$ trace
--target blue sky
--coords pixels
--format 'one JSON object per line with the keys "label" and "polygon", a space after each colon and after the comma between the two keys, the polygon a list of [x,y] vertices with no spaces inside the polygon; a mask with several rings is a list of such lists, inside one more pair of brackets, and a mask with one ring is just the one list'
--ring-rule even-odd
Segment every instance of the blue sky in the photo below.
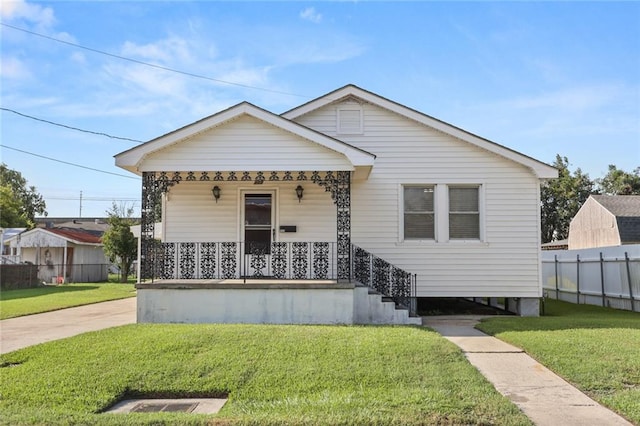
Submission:
{"label": "blue sky", "polygon": [[[1,0],[1,23],[88,48],[80,48],[1,25],[1,107],[62,125],[145,141],[246,100],[277,114],[351,83],[550,164],[558,153],[568,157],[573,169],[579,167],[594,179],[604,175],[610,163],[630,172],[640,165],[640,2],[319,2],[41,2]],[[114,155],[137,144],[59,127],[1,110],[2,162],[19,171],[46,199],[49,217],[79,216],[82,192],[82,217],[103,216],[113,200],[134,204],[138,213],[140,193],[139,179],[114,166]],[[96,53],[89,48],[210,78],[195,78]],[[102,173],[30,155],[12,148],[120,175]]]}

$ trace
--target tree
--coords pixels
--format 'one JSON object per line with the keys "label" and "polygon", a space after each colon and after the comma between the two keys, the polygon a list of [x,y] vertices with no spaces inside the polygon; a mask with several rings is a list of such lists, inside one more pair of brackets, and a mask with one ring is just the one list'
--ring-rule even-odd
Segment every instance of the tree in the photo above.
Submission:
{"label": "tree", "polygon": [[632,173],[628,173],[622,170],[617,169],[616,165],[609,165],[608,172],[603,178],[595,180],[600,193],[611,195],[640,195],[640,167],[636,168]]}
{"label": "tree", "polygon": [[562,157],[558,154],[553,165],[559,172],[558,178],[544,183],[541,187],[541,233],[543,242],[566,239],[568,235],[569,225],[571,220],[592,192],[594,183],[589,179],[588,174],[584,174],[579,167],[573,174],[569,169],[569,163],[567,157]]}
{"label": "tree", "polygon": [[35,226],[35,218],[36,214],[47,215],[46,208],[46,204],[43,198],[36,190],[35,186],[27,186],[27,180],[17,171],[8,168],[3,162],[0,166],[0,210],[2,213],[0,216],[0,226],[5,227],[26,227],[31,228]]}
{"label": "tree", "polygon": [[105,253],[111,262],[117,264],[120,270],[120,282],[126,282],[131,271],[134,260],[137,258],[137,244],[136,239],[130,229],[135,223],[132,217],[134,207],[118,206],[114,202],[111,209],[107,211],[109,228],[103,235],[102,240]]}

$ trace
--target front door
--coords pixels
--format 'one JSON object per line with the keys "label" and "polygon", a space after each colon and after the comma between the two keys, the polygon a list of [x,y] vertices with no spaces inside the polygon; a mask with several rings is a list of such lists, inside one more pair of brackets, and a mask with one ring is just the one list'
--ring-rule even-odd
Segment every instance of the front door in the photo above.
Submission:
{"label": "front door", "polygon": [[271,246],[272,239],[275,237],[274,226],[274,210],[273,205],[274,193],[266,191],[258,193],[243,193],[243,237],[245,261],[245,275],[255,277],[262,277],[270,275],[269,270]]}

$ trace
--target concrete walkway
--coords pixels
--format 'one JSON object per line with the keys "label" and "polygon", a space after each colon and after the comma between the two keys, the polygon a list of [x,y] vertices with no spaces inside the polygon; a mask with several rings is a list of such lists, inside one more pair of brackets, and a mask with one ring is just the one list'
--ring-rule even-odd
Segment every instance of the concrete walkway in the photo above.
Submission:
{"label": "concrete walkway", "polygon": [[464,316],[436,316],[423,318],[423,325],[430,327],[461,348],[470,362],[493,384],[498,391],[513,402],[538,426],[555,426],[561,424],[565,426],[609,426],[622,425],[631,426],[631,423],[593,400],[527,355],[520,349],[481,332],[474,327],[482,317]]}
{"label": "concrete walkway", "polygon": [[44,313],[8,319],[0,321],[0,353],[6,353],[29,346],[72,336],[83,333],[136,322],[136,297],[99,303]]}

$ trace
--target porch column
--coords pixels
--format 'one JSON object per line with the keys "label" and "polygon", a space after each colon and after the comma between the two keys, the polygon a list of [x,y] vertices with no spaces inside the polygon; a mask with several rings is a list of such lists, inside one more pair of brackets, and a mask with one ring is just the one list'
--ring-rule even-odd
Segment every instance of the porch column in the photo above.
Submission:
{"label": "porch column", "polygon": [[143,282],[147,279],[153,280],[154,276],[153,271],[153,266],[155,262],[154,238],[155,234],[154,229],[156,220],[157,202],[157,189],[155,172],[143,172],[142,177],[141,225],[140,240],[140,264],[139,281]]}
{"label": "porch column", "polygon": [[66,240],[63,249],[63,265],[62,272],[63,282],[67,283],[66,282],[67,276],[67,271],[68,251],[68,243]]}
{"label": "porch column", "polygon": [[350,171],[338,171],[334,183],[335,199],[337,210],[337,275],[338,281],[349,281],[351,278],[351,251],[350,228]]}

